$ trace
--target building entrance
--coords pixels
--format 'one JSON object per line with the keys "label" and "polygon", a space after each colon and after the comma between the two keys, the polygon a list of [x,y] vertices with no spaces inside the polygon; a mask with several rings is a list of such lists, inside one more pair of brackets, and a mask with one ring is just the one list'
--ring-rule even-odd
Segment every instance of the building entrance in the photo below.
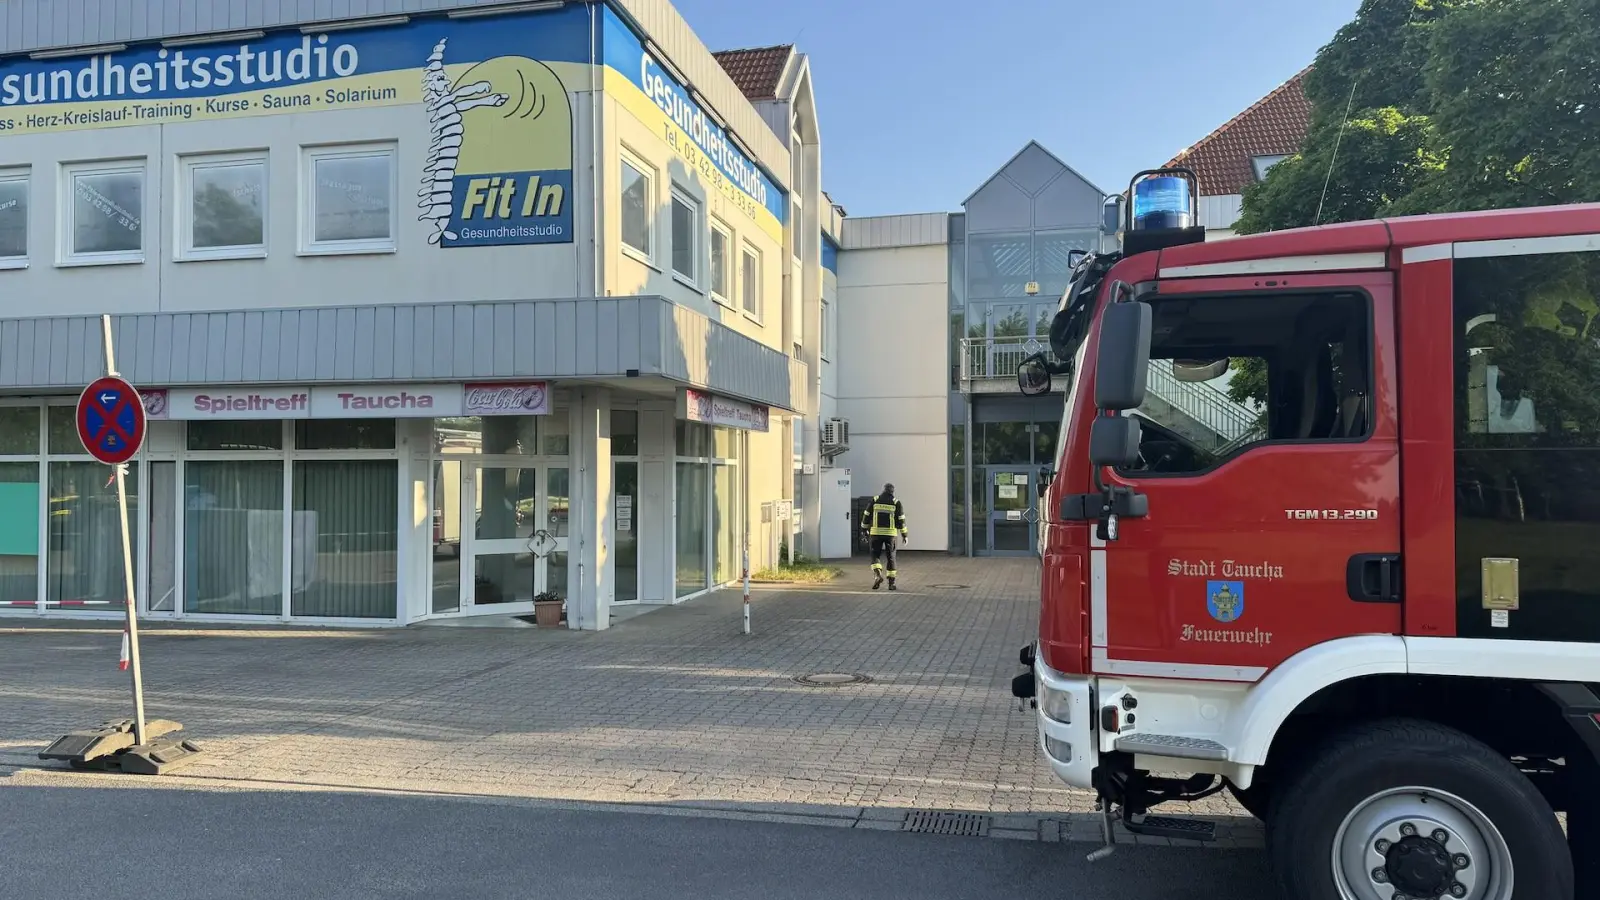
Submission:
{"label": "building entrance", "polygon": [[[569,466],[524,460],[440,460],[435,463],[435,576],[433,588],[433,612],[437,614],[531,613],[535,596],[548,590],[564,598],[568,597]],[[439,547],[456,546],[454,577],[438,577],[441,564],[449,568],[448,562],[437,559]]]}

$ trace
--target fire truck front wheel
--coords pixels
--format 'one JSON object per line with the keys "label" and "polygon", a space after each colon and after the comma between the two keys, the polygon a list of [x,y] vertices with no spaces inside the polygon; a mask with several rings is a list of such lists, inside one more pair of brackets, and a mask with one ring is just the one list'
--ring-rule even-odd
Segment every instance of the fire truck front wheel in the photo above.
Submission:
{"label": "fire truck front wheel", "polygon": [[1328,741],[1285,777],[1270,820],[1269,850],[1280,891],[1286,900],[1385,900],[1429,898],[1574,900],[1573,866],[1558,819],[1536,787],[1506,759],[1481,742],[1461,732],[1422,720],[1390,719],[1358,725]]}

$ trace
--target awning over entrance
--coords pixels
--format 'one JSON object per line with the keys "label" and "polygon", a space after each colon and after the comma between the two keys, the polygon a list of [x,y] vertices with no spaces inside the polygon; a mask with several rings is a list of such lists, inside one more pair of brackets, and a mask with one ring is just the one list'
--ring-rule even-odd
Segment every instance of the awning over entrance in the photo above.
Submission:
{"label": "awning over entrance", "polygon": [[[156,387],[278,383],[441,382],[511,378],[560,379],[658,378],[795,412],[803,408],[808,367],[786,354],[660,296],[502,302],[348,306],[293,309],[116,315],[112,318],[119,370],[136,385]],[[101,328],[96,316],[0,319],[0,390],[10,392],[77,389],[102,374]]]}

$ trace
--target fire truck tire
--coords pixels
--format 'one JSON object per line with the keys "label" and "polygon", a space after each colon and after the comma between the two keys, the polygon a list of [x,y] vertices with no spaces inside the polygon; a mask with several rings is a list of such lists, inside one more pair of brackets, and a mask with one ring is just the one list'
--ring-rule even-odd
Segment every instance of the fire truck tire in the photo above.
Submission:
{"label": "fire truck tire", "polygon": [[1574,900],[1574,868],[1559,821],[1537,788],[1505,758],[1469,735],[1431,722],[1409,719],[1388,719],[1362,724],[1332,738],[1284,777],[1273,807],[1267,846],[1278,887],[1285,900],[1387,900],[1398,897],[1461,897],[1470,900]]}
{"label": "fire truck tire", "polygon": [[1267,821],[1267,816],[1269,809],[1270,795],[1264,785],[1259,786],[1255,785],[1247,789],[1239,788],[1230,782],[1228,786],[1229,791],[1241,806],[1254,817],[1263,822]]}

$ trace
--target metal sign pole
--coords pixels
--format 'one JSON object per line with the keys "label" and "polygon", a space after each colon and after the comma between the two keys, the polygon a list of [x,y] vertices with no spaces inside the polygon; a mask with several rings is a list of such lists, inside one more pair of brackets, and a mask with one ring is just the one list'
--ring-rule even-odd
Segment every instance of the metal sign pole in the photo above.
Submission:
{"label": "metal sign pole", "polygon": [[101,316],[105,375],[89,383],[80,394],[74,416],[77,435],[90,456],[114,470],[120,519],[126,618],[120,667],[130,671],[135,717],[67,733],[38,754],[41,759],[67,761],[75,768],[158,776],[193,761],[202,751],[190,741],[172,735],[184,728],[180,723],[162,719],[146,721],[138,622],[136,581],[127,485],[128,463],[135,458],[147,438],[148,418],[139,390],[117,373],[110,315]]}
{"label": "metal sign pole", "polygon": [[[135,742],[139,745],[146,744],[145,712],[142,685],[142,675],[136,604],[136,583],[132,551],[126,484],[126,463],[115,466],[121,533],[126,604],[126,630],[128,637],[129,661],[135,713],[134,727]],[[106,375],[117,377],[113,344],[111,316],[102,315],[102,326]],[[136,396],[133,402],[143,402]]]}
{"label": "metal sign pole", "polygon": [[742,633],[748,636],[751,632],[750,585],[749,558],[750,540],[750,525],[748,511],[748,492],[750,459],[748,451],[749,441],[749,434],[744,433],[740,435],[741,445],[741,460],[746,488],[745,495],[746,511],[744,515],[744,522],[742,548],[743,610],[743,620]]}

